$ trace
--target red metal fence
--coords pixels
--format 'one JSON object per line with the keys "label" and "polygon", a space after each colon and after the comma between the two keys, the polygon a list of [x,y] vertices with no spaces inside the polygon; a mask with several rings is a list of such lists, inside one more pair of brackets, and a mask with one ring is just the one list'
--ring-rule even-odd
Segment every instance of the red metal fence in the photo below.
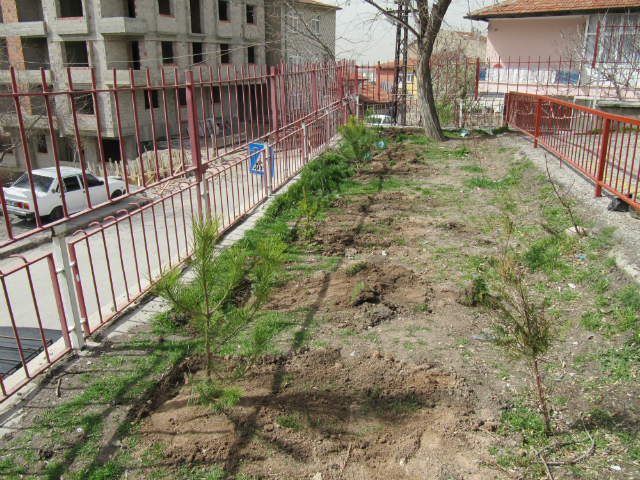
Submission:
{"label": "red metal fence", "polygon": [[541,144],[577,169],[595,182],[595,195],[600,197],[603,188],[637,208],[640,208],[637,197],[639,185],[640,165],[640,151],[638,144],[638,137],[640,133],[640,120],[606,113],[548,97],[516,92],[508,94],[506,122],[534,139],[534,147]]}
{"label": "red metal fence", "polygon": [[[51,229],[53,242],[40,248],[47,251],[31,260],[9,258],[1,262],[0,280],[4,294],[0,304],[0,361],[7,349],[13,349],[0,376],[1,402],[71,349],[83,347],[83,337],[94,332],[142,295],[166,269],[180,264],[192,253],[188,238],[192,214],[208,209],[221,219],[223,232],[287,181],[336,137],[337,127],[356,111],[354,64],[346,62],[313,65],[252,68],[186,71],[183,80],[176,69],[170,85],[162,72],[155,86],[147,70],[143,86],[136,83],[137,72],[129,71],[130,85],[118,86],[118,72],[113,71],[113,87],[98,90],[93,72],[91,90],[73,90],[73,74],[69,69],[66,88],[51,92],[43,74],[43,93],[22,93],[16,72],[12,71],[13,93],[0,97],[14,102],[13,122],[19,137],[12,150],[24,160],[26,195],[33,221],[20,221],[5,212],[0,254],[29,237]],[[45,217],[51,212],[39,210],[38,174],[32,159],[31,136],[44,134],[51,139],[60,139],[67,132],[75,150],[73,161],[62,158],[57,141],[52,141],[53,185],[70,172],[63,167],[76,166],[82,189],[82,208],[75,212],[67,189],[47,193],[59,194],[62,211],[61,219]],[[66,224],[116,202],[123,207],[114,214],[67,237]],[[108,181],[100,185],[100,197],[88,188],[91,168],[105,179],[114,168],[126,182],[119,197],[112,199]],[[117,163],[108,158],[103,140],[107,134],[118,141],[120,157]],[[0,188],[1,211],[7,212],[7,194]]]}

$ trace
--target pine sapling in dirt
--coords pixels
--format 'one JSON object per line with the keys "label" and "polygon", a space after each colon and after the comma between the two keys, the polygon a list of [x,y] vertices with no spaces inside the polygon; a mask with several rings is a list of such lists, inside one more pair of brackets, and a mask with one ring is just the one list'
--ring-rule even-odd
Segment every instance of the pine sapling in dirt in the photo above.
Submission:
{"label": "pine sapling in dirt", "polygon": [[345,125],[339,126],[338,130],[342,137],[343,141],[339,148],[340,153],[348,160],[359,166],[363,164],[367,153],[373,152],[378,136],[377,132],[355,117],[349,117]]}
{"label": "pine sapling in dirt", "polygon": [[[178,267],[164,272],[154,289],[155,293],[168,301],[172,309],[188,315],[191,324],[200,336],[204,345],[206,364],[206,380],[195,384],[192,389],[201,402],[220,405],[229,404],[239,397],[237,389],[232,386],[232,378],[226,378],[216,367],[214,356],[242,333],[249,338],[249,354],[236,374],[243,374],[251,368],[258,356],[264,352],[270,339],[269,329],[263,327],[259,321],[262,308],[268,300],[278,270],[282,263],[285,246],[278,237],[268,237],[260,241],[257,246],[258,254],[255,260],[249,258],[245,249],[236,245],[224,250],[216,248],[221,223],[219,219],[206,216],[193,216],[192,221],[192,233],[191,240],[193,252],[191,265],[194,273],[193,279],[188,281],[184,279]],[[251,298],[243,304],[237,305],[233,298],[243,281],[248,278],[251,284]]]}
{"label": "pine sapling in dirt", "polygon": [[531,374],[533,387],[537,395],[537,401],[545,423],[545,431],[551,434],[551,426],[546,394],[540,369],[543,358],[557,337],[557,331],[551,318],[546,314],[541,300],[534,296],[527,282],[527,269],[521,260],[521,255],[512,247],[512,237],[515,230],[514,221],[505,214],[503,223],[502,240],[498,254],[494,260],[496,279],[490,286],[491,296],[488,300],[494,320],[492,329],[495,343],[502,348],[508,358],[514,360],[523,360]]}

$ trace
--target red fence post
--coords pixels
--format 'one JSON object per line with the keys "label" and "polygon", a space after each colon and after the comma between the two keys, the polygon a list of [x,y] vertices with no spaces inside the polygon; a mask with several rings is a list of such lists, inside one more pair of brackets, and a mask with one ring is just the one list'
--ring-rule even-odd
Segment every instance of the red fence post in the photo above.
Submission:
{"label": "red fence post", "polygon": [[[208,212],[208,199],[206,185],[204,178],[204,169],[202,163],[199,136],[197,105],[196,92],[193,75],[193,71],[188,70],[185,72],[186,88],[187,112],[188,126],[192,159],[192,164],[195,168],[195,173],[198,195],[198,212],[202,213],[203,209]],[[207,134],[205,125],[205,135]]]}
{"label": "red fence post", "polygon": [[595,193],[595,197],[599,197],[602,196],[602,186],[606,164],[607,158],[607,153],[609,141],[610,129],[611,125],[611,121],[608,117],[607,119],[605,119],[601,142],[598,167],[596,181]]}
{"label": "red fence post", "polygon": [[272,130],[275,136],[275,142],[279,142],[278,124],[278,120],[277,116],[278,114],[277,101],[276,74],[275,67],[271,66],[270,69],[270,82],[271,104],[272,110],[271,114],[272,120]]}
{"label": "red fence post", "polygon": [[532,147],[537,148],[539,132],[541,116],[541,101],[542,103],[541,97],[537,99],[536,107],[535,120],[534,118],[535,123],[534,132],[534,143]]}
{"label": "red fence post", "polygon": [[311,87],[312,103],[314,114],[314,118],[317,118],[318,108],[317,85],[316,66],[315,63],[312,67],[311,76]]}

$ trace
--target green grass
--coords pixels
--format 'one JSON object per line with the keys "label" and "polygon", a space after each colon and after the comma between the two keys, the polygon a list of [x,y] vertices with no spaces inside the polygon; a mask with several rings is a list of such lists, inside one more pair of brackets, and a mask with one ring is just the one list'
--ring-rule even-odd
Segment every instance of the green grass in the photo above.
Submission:
{"label": "green grass", "polygon": [[477,165],[465,165],[463,166],[459,166],[460,170],[467,171],[473,173],[482,173],[486,170]]}
{"label": "green grass", "polygon": [[364,282],[361,282],[355,286],[350,296],[352,301],[362,290],[363,290],[365,286]]}
{"label": "green grass", "polygon": [[479,188],[487,190],[490,189],[505,189],[513,186],[519,184],[519,179],[511,177],[494,181],[486,178],[478,177],[474,177],[469,179],[464,182],[465,186],[472,188]]}

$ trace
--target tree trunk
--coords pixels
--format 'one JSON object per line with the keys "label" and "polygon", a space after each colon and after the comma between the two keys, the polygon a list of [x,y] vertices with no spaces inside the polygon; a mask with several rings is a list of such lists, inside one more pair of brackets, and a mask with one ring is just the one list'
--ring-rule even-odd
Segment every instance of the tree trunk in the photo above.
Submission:
{"label": "tree trunk", "polygon": [[416,74],[418,98],[418,104],[425,132],[428,138],[437,141],[444,141],[445,137],[442,130],[437,113],[434,95],[433,92],[431,74],[429,62],[430,56],[426,56],[422,55],[418,60],[416,70]]}

